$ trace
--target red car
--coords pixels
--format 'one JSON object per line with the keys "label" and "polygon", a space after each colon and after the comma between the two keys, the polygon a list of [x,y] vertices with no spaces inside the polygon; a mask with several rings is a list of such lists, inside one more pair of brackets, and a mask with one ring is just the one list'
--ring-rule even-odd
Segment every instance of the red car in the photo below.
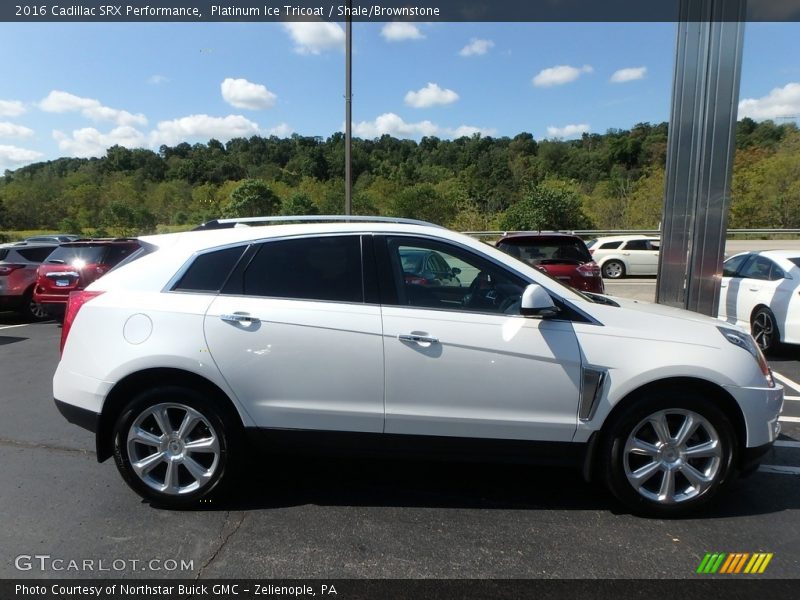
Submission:
{"label": "red car", "polygon": [[496,244],[500,250],[540,270],[580,291],[604,294],[604,285],[599,266],[593,260],[583,240],[575,235],[556,233],[541,233],[525,232],[504,235]]}
{"label": "red car", "polygon": [[134,239],[93,239],[64,243],[57,247],[39,267],[32,300],[42,305],[52,318],[63,319],[67,302],[70,292],[81,290],[100,277],[140,247],[139,241]]}
{"label": "red car", "polygon": [[54,243],[23,243],[0,245],[0,310],[10,309],[18,311],[29,320],[41,320],[47,317],[43,307],[35,302],[32,298],[39,265],[45,260],[56,247]]}

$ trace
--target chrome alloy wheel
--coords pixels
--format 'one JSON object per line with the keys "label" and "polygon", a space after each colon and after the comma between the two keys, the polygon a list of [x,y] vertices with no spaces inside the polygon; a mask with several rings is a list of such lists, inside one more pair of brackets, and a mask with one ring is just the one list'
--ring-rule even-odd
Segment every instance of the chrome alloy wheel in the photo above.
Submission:
{"label": "chrome alloy wheel", "polygon": [[775,334],[775,326],[771,314],[765,310],[761,310],[756,315],[752,323],[751,329],[753,337],[760,348],[764,351],[769,350],[772,346],[774,342],[773,338]]}
{"label": "chrome alloy wheel", "polygon": [[603,267],[603,274],[606,278],[615,279],[621,278],[624,272],[624,268],[622,264],[618,261],[613,260],[607,262]]}
{"label": "chrome alloy wheel", "polygon": [[631,486],[643,497],[660,504],[673,505],[698,497],[712,486],[721,472],[723,451],[719,435],[709,421],[699,414],[687,409],[668,409],[651,414],[632,429],[624,447],[624,471]]}
{"label": "chrome alloy wheel", "polygon": [[38,320],[43,320],[49,317],[48,313],[43,304],[38,303],[31,300],[29,304],[28,311],[30,315],[34,318]]}
{"label": "chrome alloy wheel", "polygon": [[220,447],[218,435],[207,419],[197,410],[179,403],[161,403],[149,407],[140,414],[130,426],[127,437],[127,451],[133,472],[150,488],[167,495],[181,495],[200,490],[211,480],[220,462]]}

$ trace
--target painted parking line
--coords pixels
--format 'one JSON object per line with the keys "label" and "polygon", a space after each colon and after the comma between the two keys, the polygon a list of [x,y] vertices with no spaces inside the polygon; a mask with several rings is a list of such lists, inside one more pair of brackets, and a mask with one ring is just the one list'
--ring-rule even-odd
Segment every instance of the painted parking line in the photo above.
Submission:
{"label": "painted parking line", "polygon": [[786,396],[785,394],[784,399],[784,400],[795,401],[800,401],[800,396]]}
{"label": "painted parking line", "polygon": [[0,330],[8,329],[12,328],[16,328],[28,326],[30,324],[16,324],[18,325],[14,325],[0,326]]}
{"label": "painted parking line", "polygon": [[787,377],[777,372],[773,371],[772,375],[780,381],[780,382],[793,388],[800,393],[800,384],[795,382]]}
{"label": "painted parking line", "polygon": [[800,417],[782,416],[778,418],[779,422],[797,423],[800,423]]}
{"label": "painted parking line", "polygon": [[774,474],[795,475],[795,476],[800,475],[800,467],[788,466],[766,465],[761,465],[758,470],[762,472]]}
{"label": "painted parking line", "polygon": [[774,442],[774,446],[779,447],[796,448],[800,448],[800,442],[796,441],[788,440],[777,440]]}

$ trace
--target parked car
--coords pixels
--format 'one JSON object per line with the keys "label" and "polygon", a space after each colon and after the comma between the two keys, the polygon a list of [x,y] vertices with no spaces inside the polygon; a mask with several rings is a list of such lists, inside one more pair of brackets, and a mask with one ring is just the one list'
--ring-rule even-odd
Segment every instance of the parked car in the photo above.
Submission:
{"label": "parked car", "polygon": [[55,244],[35,243],[0,244],[0,310],[16,310],[29,320],[42,320],[48,317],[43,307],[37,302],[33,300],[33,291],[36,280],[38,267],[49,255],[56,248]]}
{"label": "parked car", "polygon": [[55,248],[44,263],[39,266],[33,296],[34,302],[41,304],[50,317],[62,320],[68,297],[71,292],[83,289],[139,248],[139,242],[134,239],[92,239],[64,243]]}
{"label": "parked car", "polygon": [[800,252],[789,250],[774,250],[770,251],[747,252],[734,255],[724,262],[718,314],[719,318],[749,329],[761,349],[766,352],[774,350],[782,343],[800,344]]}
{"label": "parked car", "polygon": [[525,233],[505,234],[496,244],[499,249],[529,265],[540,269],[557,279],[581,291],[604,294],[604,286],[599,267],[595,262],[582,239],[574,235],[558,233]]}
{"label": "parked car", "polygon": [[[52,383],[56,405],[67,419],[96,433],[96,455],[100,462],[113,456],[121,476],[133,490],[156,505],[191,507],[227,486],[237,464],[251,456],[250,443],[266,441],[273,452],[339,451],[386,452],[433,459],[542,461],[579,466],[587,478],[603,480],[614,495],[634,511],[664,516],[683,514],[706,505],[740,473],[752,471],[778,435],[783,393],[750,333],[715,319],[673,308],[582,293],[484,243],[439,227],[408,220],[358,217],[327,221],[188,232],[141,238],[142,249],[122,265],[82,290],[71,294],[62,331],[62,354]],[[434,293],[441,288],[406,281],[401,258],[417,252],[435,252],[470,266],[461,270],[460,302],[446,302]]]}
{"label": "parked car", "polygon": [[595,261],[600,267],[603,277],[610,279],[618,279],[630,275],[656,275],[658,271],[658,261],[660,246],[660,239],[655,237],[636,235],[621,235],[623,236],[603,237],[592,240],[587,244],[590,253]]}
{"label": "parked car", "polygon": [[27,243],[40,242],[53,243],[58,244],[77,240],[81,238],[81,236],[74,234],[52,234],[48,235],[41,235],[29,237],[23,241]]}

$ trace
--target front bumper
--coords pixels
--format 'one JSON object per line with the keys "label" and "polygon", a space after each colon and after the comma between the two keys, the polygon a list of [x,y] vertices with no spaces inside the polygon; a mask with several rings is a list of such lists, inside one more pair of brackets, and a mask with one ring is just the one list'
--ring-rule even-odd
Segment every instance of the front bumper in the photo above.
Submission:
{"label": "front bumper", "polygon": [[755,448],[771,444],[778,437],[780,430],[779,416],[783,409],[784,391],[783,386],[776,384],[775,388],[758,388],[725,386],[725,390],[733,396],[743,413],[746,431],[746,448]]}

